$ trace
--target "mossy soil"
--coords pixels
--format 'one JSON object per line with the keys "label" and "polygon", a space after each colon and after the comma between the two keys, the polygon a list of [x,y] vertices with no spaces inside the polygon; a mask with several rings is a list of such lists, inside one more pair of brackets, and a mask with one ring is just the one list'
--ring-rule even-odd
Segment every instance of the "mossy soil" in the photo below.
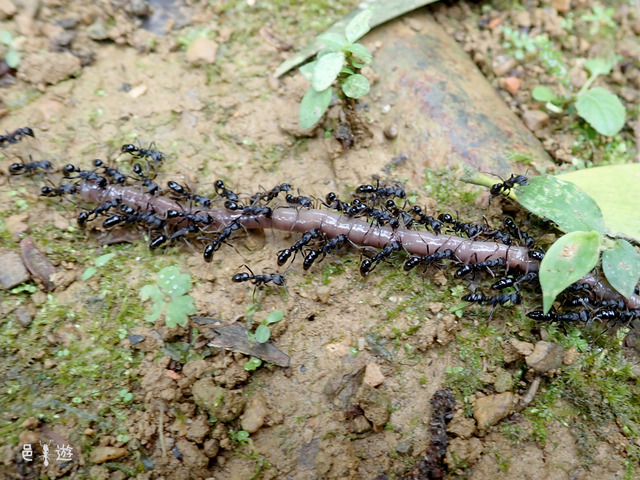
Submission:
{"label": "mossy soil", "polygon": [[[357,271],[362,253],[355,248],[306,272],[295,265],[287,272],[288,291],[252,288],[229,280],[247,264],[256,272],[274,272],[276,253],[296,240],[291,236],[272,232],[252,233],[223,248],[209,265],[190,247],[177,244],[161,252],[149,252],[141,232],[134,242],[110,246],[103,232],[82,230],[75,224],[74,203],[38,198],[38,186],[47,179],[0,178],[2,249],[19,251],[18,241],[28,234],[61,272],[58,289],[46,294],[34,280],[2,293],[0,335],[2,389],[0,427],[2,478],[365,478],[401,476],[423,453],[429,442],[430,397],[446,385],[457,395],[459,418],[470,418],[476,399],[506,390],[523,398],[536,378],[522,359],[505,359],[505,340],[550,341],[578,354],[574,362],[543,378],[532,402],[485,432],[472,428],[457,437],[447,460],[451,478],[635,478],[639,463],[637,358],[624,335],[599,326],[558,328],[533,324],[518,308],[496,310],[490,320],[486,308],[458,307],[469,288],[444,267],[421,274],[383,263],[365,279]],[[367,118],[373,137],[369,145],[335,154],[334,142],[322,131],[310,137],[296,137],[297,105],[308,85],[297,75],[274,81],[270,75],[292,45],[304,43],[353,6],[334,2],[215,2],[190,4],[191,21],[161,36],[140,29],[129,4],[119,7],[107,2],[66,5],[46,0],[31,21],[13,17],[2,28],[26,32],[20,41],[24,58],[50,46],[71,30],[76,35],[72,48],[95,54],[78,75],[54,85],[36,85],[20,80],[3,87],[4,113],[2,131],[30,124],[37,136],[3,150],[2,171],[18,159],[49,159],[59,167],[69,162],[88,167],[95,157],[127,164],[119,149],[124,143],[153,143],[168,156],[158,183],[171,179],[213,195],[213,180],[221,178],[238,193],[289,181],[305,195],[321,198],[330,190],[345,195],[378,175],[404,182],[411,198],[439,212],[460,212],[460,217],[500,222],[501,203],[456,183],[453,171],[432,168],[420,158],[397,163],[397,142],[385,137],[384,106],[376,103],[375,84]],[[271,326],[273,343],[292,358],[290,368],[266,365],[246,371],[247,356],[210,347],[193,330],[144,322],[151,306],[139,300],[140,287],[155,282],[158,270],[176,264],[194,280],[192,292],[200,315],[256,326],[272,310],[284,310],[285,319]],[[490,62],[501,54],[512,55],[492,22],[521,28],[527,11],[535,23],[548,4],[532,2],[437,5],[431,12],[463,44],[496,87],[505,86]],[[631,128],[610,141],[596,136],[573,116],[554,117],[537,133],[561,167],[630,161],[635,154]],[[591,38],[581,33],[598,3],[586,1],[539,28],[572,68],[590,48],[572,49],[554,28],[561,24],[578,41],[598,45],[598,31]],[[531,87],[555,81],[536,56],[517,63],[513,75],[524,80],[516,93],[500,92],[517,113],[530,104]],[[72,462],[22,461],[20,444],[49,442],[73,446]],[[223,398],[244,412],[241,418],[197,401],[193,393],[212,377]],[[185,52],[193,38],[204,35],[219,44],[215,64],[189,64]],[[639,59],[608,80],[610,89],[632,98]],[[631,25],[638,15],[621,7],[613,20],[625,27],[622,33],[599,32],[619,45],[637,37]],[[372,391],[360,387],[366,366],[383,374],[383,382]],[[261,417],[264,425],[246,438],[247,418]],[[102,41],[91,40],[89,27],[101,24],[107,34]],[[115,253],[106,265],[95,267],[95,259],[106,253]],[[90,279],[81,280],[86,268],[98,270]],[[419,15],[405,18],[419,30]],[[529,298],[527,308],[536,307],[537,297]]]}

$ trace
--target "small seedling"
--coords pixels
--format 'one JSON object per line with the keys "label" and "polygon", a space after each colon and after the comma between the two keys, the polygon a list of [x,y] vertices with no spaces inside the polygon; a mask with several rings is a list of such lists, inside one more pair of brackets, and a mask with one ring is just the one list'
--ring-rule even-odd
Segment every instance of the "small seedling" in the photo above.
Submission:
{"label": "small seedling", "polygon": [[21,58],[17,50],[14,45],[14,40],[12,34],[5,30],[0,33],[0,43],[6,47],[7,47],[6,53],[4,55],[4,60],[7,65],[8,66],[13,69],[17,69],[20,63]]}
{"label": "small seedling", "polygon": [[262,364],[262,360],[258,358],[253,357],[244,364],[244,369],[247,371],[254,371],[258,369]]}
{"label": "small seedling", "polygon": [[111,258],[116,254],[114,252],[102,255],[96,258],[94,262],[95,266],[91,266],[85,269],[81,278],[82,281],[85,281],[91,278],[98,272],[98,268],[102,267],[108,263]]}
{"label": "small seedling", "polygon": [[370,64],[372,60],[372,55],[363,45],[355,42],[370,30],[369,21],[372,14],[371,10],[365,10],[353,18],[346,27],[345,35],[329,32],[320,35],[316,37],[328,46],[317,54],[317,60],[308,63],[299,69],[303,76],[312,83],[302,100],[300,105],[299,116],[300,125],[304,130],[318,123],[328,108],[334,92],[339,98],[358,99],[369,93],[370,87],[369,80],[359,72],[364,67]]}
{"label": "small seedling", "polygon": [[187,323],[188,316],[196,313],[196,309],[194,300],[191,296],[187,295],[192,285],[189,274],[181,274],[178,266],[163,268],[158,274],[157,284],[152,284],[144,286],[140,291],[140,296],[143,301],[151,299],[152,303],[152,311],[149,315],[145,316],[146,321],[151,322],[155,322],[164,312],[166,325],[174,329],[177,325],[185,327]]}
{"label": "small seedling", "polygon": [[269,313],[267,317],[259,324],[254,333],[249,333],[249,338],[253,341],[259,343],[265,343],[271,338],[271,333],[269,327],[270,324],[280,322],[284,317],[284,312],[281,310],[276,310]]}
{"label": "small seedling", "polygon": [[134,396],[133,394],[126,389],[123,389],[119,391],[119,396],[123,403],[129,403],[133,400]]}
{"label": "small seedling", "polygon": [[532,95],[535,100],[545,103],[547,109],[559,114],[568,105],[575,101],[576,113],[600,134],[608,136],[614,136],[624,127],[626,116],[626,110],[619,98],[602,87],[591,87],[598,76],[610,74],[613,67],[613,60],[591,59],[585,62],[584,66],[589,71],[590,76],[580,90],[574,95],[564,96],[556,95],[549,87],[539,86],[532,91]]}

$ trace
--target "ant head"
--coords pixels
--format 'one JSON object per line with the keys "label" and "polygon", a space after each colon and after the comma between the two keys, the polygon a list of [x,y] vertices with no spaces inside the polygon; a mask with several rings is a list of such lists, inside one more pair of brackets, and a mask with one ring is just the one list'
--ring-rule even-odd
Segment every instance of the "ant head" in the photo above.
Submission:
{"label": "ant head", "polygon": [[100,167],[104,166],[104,162],[103,161],[99,159],[95,159],[93,162],[94,166],[96,167]]}
{"label": "ant head", "polygon": [[64,170],[63,168],[65,174],[70,174],[76,172],[76,167],[72,164],[67,164],[66,166],[65,164]]}
{"label": "ant head", "polygon": [[122,146],[121,151],[124,153],[134,153],[138,151],[138,147],[132,144],[126,144]]}

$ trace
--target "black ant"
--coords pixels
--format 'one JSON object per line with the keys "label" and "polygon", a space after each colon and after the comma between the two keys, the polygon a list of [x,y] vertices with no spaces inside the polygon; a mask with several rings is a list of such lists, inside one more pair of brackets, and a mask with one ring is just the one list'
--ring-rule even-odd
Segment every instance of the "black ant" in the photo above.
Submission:
{"label": "black ant", "polygon": [[588,312],[585,310],[578,312],[573,312],[565,314],[558,314],[554,312],[550,312],[546,314],[543,311],[538,310],[532,311],[526,314],[529,318],[539,321],[557,322],[564,323],[570,323],[581,322],[585,323],[589,322],[591,318]]}
{"label": "black ant", "polygon": [[94,218],[101,214],[106,212],[112,208],[116,208],[123,201],[119,198],[114,199],[106,202],[89,211],[82,212],[78,215],[77,220],[78,225],[83,226],[90,220],[90,215],[95,215]]}
{"label": "black ant", "polygon": [[287,192],[292,190],[292,186],[286,182],[281,184],[277,185],[270,190],[265,192],[260,192],[252,195],[250,200],[252,204],[257,202],[262,199],[267,203],[276,198],[280,192]]}
{"label": "black ant", "polygon": [[287,194],[285,198],[287,203],[293,205],[297,205],[303,208],[310,209],[313,207],[313,203],[311,199],[307,197],[302,196],[298,196],[294,197],[292,194]]}
{"label": "black ant", "polygon": [[102,168],[104,174],[112,178],[116,184],[124,184],[126,180],[126,176],[116,169],[115,168],[111,168],[105,165],[103,161],[99,159],[95,159],[93,163],[96,168]]}
{"label": "black ant", "polygon": [[443,222],[425,214],[419,206],[415,205],[409,210],[410,214],[414,216],[414,219],[416,223],[424,225],[430,227],[436,235],[440,234],[443,226]]}
{"label": "black ant", "polygon": [[540,250],[529,250],[527,253],[529,257],[533,259],[538,261],[542,261],[546,253]]}
{"label": "black ant", "polygon": [[[78,178],[82,179],[86,181],[94,181],[102,188],[106,187],[108,183],[106,178],[99,175],[93,171],[88,171],[80,169],[72,164],[68,164],[63,168],[63,173],[66,178]],[[74,173],[78,173],[76,177],[71,177],[69,176]]]}
{"label": "black ant", "polygon": [[346,212],[350,207],[349,203],[345,202],[339,200],[337,196],[334,192],[329,192],[325,198],[325,202],[322,202],[323,205],[331,209],[341,212]]}
{"label": "black ant", "polygon": [[41,188],[41,196],[49,197],[53,197],[67,195],[71,195],[76,194],[79,190],[77,185],[71,183],[62,184],[57,187],[50,187],[46,186]]}
{"label": "black ant", "polygon": [[502,194],[509,195],[510,191],[514,188],[516,184],[523,186],[528,184],[528,177],[522,175],[512,174],[510,178],[500,183],[495,184],[490,188],[490,192],[492,196],[496,196]]}
{"label": "black ant", "polygon": [[166,215],[168,219],[178,218],[182,218],[190,222],[194,225],[198,224],[209,225],[213,224],[213,218],[208,214],[202,215],[195,213],[185,212],[181,212],[174,209],[171,209],[167,211]]}
{"label": "black ant", "polygon": [[154,183],[152,178],[145,176],[143,172],[142,167],[139,163],[133,164],[133,170],[136,175],[142,180],[142,184],[150,195],[154,195],[159,192],[160,188],[158,184]]}
{"label": "black ant", "polygon": [[240,201],[239,197],[232,191],[226,188],[225,183],[221,180],[216,180],[215,185],[216,192],[221,196],[226,198],[230,201],[234,202],[239,203]]}
{"label": "black ant", "polygon": [[427,267],[432,264],[440,261],[444,259],[457,260],[455,252],[450,249],[445,249],[445,250],[433,253],[426,256],[418,257],[420,256],[412,257],[404,264],[404,270],[408,271],[412,269],[421,264],[423,264]]}
{"label": "black ant", "polygon": [[481,293],[474,293],[468,294],[462,297],[462,300],[465,301],[475,303],[486,304],[495,306],[500,305],[504,306],[508,303],[516,304],[520,304],[522,301],[521,294],[517,293],[504,294],[490,297],[486,296]]}
{"label": "black ant", "polygon": [[126,144],[121,147],[121,152],[131,154],[135,158],[149,158],[158,164],[162,163],[165,159],[164,155],[159,151],[150,150],[153,145],[154,147],[154,141],[149,145],[149,149],[139,148],[132,144]]}
{"label": "black ant", "polygon": [[242,215],[245,216],[253,215],[256,216],[263,216],[267,218],[271,218],[273,212],[271,208],[269,207],[257,205],[253,205],[242,208]]}
{"label": "black ant", "polygon": [[232,277],[232,282],[239,283],[249,281],[256,286],[264,285],[272,281],[274,285],[281,286],[286,286],[284,276],[278,273],[270,274],[263,274],[255,275],[250,268],[246,265],[243,266],[249,271],[237,274]]}
{"label": "black ant", "polygon": [[364,276],[368,275],[383,259],[389,257],[393,253],[401,250],[402,246],[401,242],[397,241],[394,241],[384,246],[373,258],[363,260],[360,267],[360,274]]}
{"label": "black ant", "polygon": [[233,232],[241,228],[241,223],[234,221],[222,230],[220,234],[209,244],[205,247],[203,255],[205,261],[209,263],[212,259],[214,252],[218,250],[226,240],[230,237]]}
{"label": "black ant", "polygon": [[9,168],[9,173],[12,175],[18,175],[23,174],[30,175],[36,173],[38,169],[41,169],[48,173],[53,167],[51,162],[47,160],[41,160],[39,161],[34,161],[27,163],[13,163]]}
{"label": "black ant", "polygon": [[393,230],[397,230],[400,226],[401,221],[405,228],[410,229],[414,222],[414,218],[408,213],[396,206],[395,202],[391,199],[386,202],[385,207],[391,214],[394,218],[389,221],[389,225],[391,226]]}
{"label": "black ant", "polygon": [[454,276],[457,278],[460,278],[469,274],[469,273],[477,271],[483,268],[487,268],[491,273],[491,268],[501,267],[505,267],[505,261],[503,257],[497,258],[476,263],[475,264],[465,265],[461,267],[456,271]]}
{"label": "black ant", "polygon": [[323,258],[332,251],[337,250],[343,247],[348,240],[348,237],[344,234],[340,234],[335,237],[327,241],[325,245],[319,249],[309,251],[305,257],[303,263],[303,268],[306,272],[313,264],[317,258],[321,256]]}
{"label": "black ant", "polygon": [[33,131],[30,127],[24,127],[16,129],[14,132],[8,133],[5,135],[0,135],[0,147],[4,147],[9,144],[14,144],[20,142],[25,136],[29,136],[35,139],[35,135]]}
{"label": "black ant", "polygon": [[528,273],[516,278],[512,277],[506,277],[497,281],[491,285],[491,289],[496,290],[502,290],[511,287],[516,287],[520,283],[525,283],[533,280],[538,277],[538,272],[530,272]]}
{"label": "black ant", "polygon": [[277,262],[280,267],[285,264],[291,256],[293,254],[297,254],[303,247],[307,245],[313,240],[322,236],[320,229],[315,228],[308,232],[304,233],[300,239],[293,245],[289,248],[282,250],[278,252]]}
{"label": "black ant", "polygon": [[361,185],[357,187],[355,191],[356,195],[367,196],[372,195],[374,199],[374,203],[377,197],[390,197],[405,198],[406,194],[403,188],[399,186],[387,187],[379,188],[379,180],[375,187],[372,185]]}

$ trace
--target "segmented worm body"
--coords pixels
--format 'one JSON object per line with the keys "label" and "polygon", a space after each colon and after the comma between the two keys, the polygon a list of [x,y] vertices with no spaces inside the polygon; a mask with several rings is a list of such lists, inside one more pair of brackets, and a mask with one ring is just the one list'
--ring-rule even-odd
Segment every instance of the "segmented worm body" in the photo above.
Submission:
{"label": "segmented worm body", "polygon": [[[80,183],[79,194],[86,202],[102,204],[116,199],[141,211],[149,211],[160,217],[167,218],[167,211],[177,210],[211,216],[212,223],[201,228],[202,233],[216,233],[235,222],[247,229],[268,229],[304,233],[318,228],[327,238],[335,238],[339,235],[345,235],[354,245],[381,249],[393,242],[400,242],[404,250],[413,255],[424,257],[449,248],[460,263],[473,264],[499,258],[504,259],[506,268],[527,273],[539,270],[540,262],[529,257],[529,249],[487,241],[478,241],[462,237],[401,228],[394,229],[387,225],[381,226],[328,210],[284,207],[276,208],[268,217],[264,215],[243,215],[242,211],[223,208],[193,208],[165,196],[150,195],[133,186],[111,185],[103,188],[91,180]],[[593,275],[588,274],[579,281],[589,284],[595,295],[602,299],[623,299],[620,295]],[[640,309],[640,296],[634,295],[624,300],[629,309]],[[167,223],[178,223],[180,219],[169,219]]]}

